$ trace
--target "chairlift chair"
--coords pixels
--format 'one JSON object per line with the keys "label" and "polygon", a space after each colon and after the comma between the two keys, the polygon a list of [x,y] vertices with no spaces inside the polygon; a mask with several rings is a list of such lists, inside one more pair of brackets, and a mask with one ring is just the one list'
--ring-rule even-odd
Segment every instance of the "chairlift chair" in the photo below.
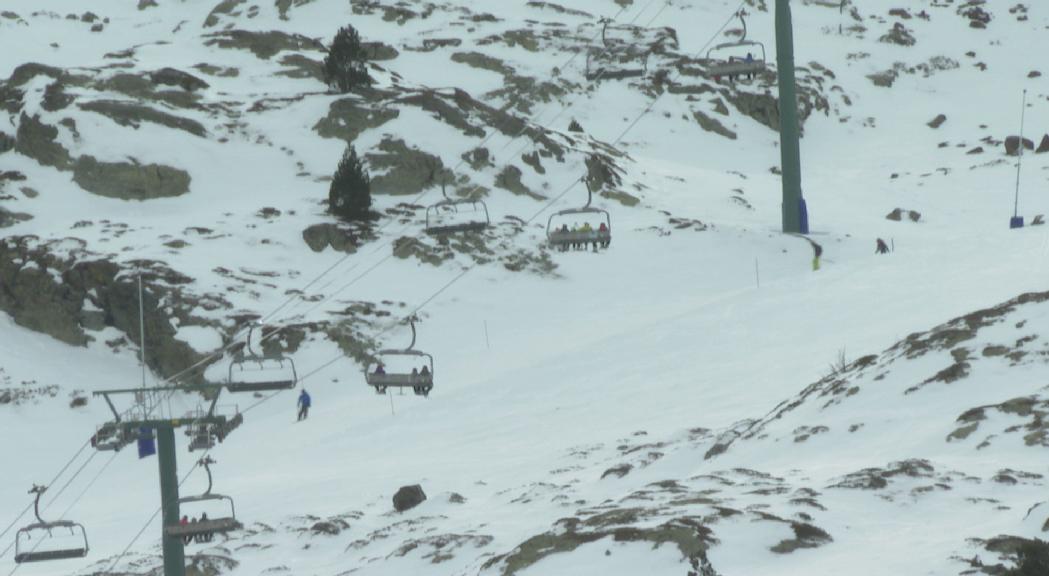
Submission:
{"label": "chairlift chair", "polygon": [[[30,493],[35,494],[34,511],[37,522],[21,528],[16,534],[15,551],[14,561],[19,564],[26,563],[80,558],[85,557],[89,550],[86,531],[82,525],[75,522],[63,520],[48,522],[42,520],[39,514],[39,504],[40,498],[47,488],[43,486],[34,486]],[[55,530],[68,530],[71,536],[83,544],[75,546],[43,550],[39,550],[40,546],[48,539],[52,538]],[[34,543],[34,534],[42,539]]]}
{"label": "chairlift chair", "polygon": [[98,428],[92,440],[92,444],[94,448],[100,451],[118,451],[136,440],[136,436],[127,432],[127,430],[117,422],[107,422]]}
{"label": "chairlift chair", "polygon": [[[389,349],[381,350],[376,353],[376,361],[369,363],[365,368],[365,377],[367,384],[375,388],[376,393],[383,394],[387,388],[412,388],[416,395],[428,396],[433,387],[434,381],[434,364],[433,355],[414,349],[416,339],[415,318],[409,319],[412,332],[411,344],[405,349]],[[394,372],[376,372],[377,368],[388,364],[381,359],[389,357],[404,357],[422,359],[428,364],[428,373]]]}
{"label": "chairlift chair", "polygon": [[229,496],[211,493],[213,481],[210,465],[216,461],[206,456],[199,461],[207,473],[208,479],[208,489],[202,494],[193,496],[183,497],[178,500],[180,506],[188,504],[196,504],[210,502],[224,502],[228,504],[229,515],[201,521],[190,522],[185,524],[168,525],[164,527],[165,534],[172,537],[189,538],[217,533],[224,533],[239,529],[241,525],[236,518],[234,500]]}
{"label": "chairlift chair", "polygon": [[251,337],[257,325],[252,325],[249,329],[246,345],[247,354],[241,359],[230,363],[226,388],[232,393],[245,392],[264,392],[290,389],[297,386],[297,375],[293,359],[281,355],[268,358],[256,352],[251,345]]}
{"label": "chairlift chair", "polygon": [[[746,39],[747,28],[743,10],[736,14],[742,23],[743,29],[742,37],[737,41],[721,43],[710,48],[707,53],[706,58],[708,73],[717,80],[724,76],[730,79],[743,75],[750,75],[762,73],[766,68],[766,51],[763,43]],[[743,50],[748,50],[749,59],[726,54],[730,51],[738,54]],[[761,52],[759,57],[755,55],[754,51]]]}
{"label": "chairlift chair", "polygon": [[[426,211],[426,232],[435,235],[463,232],[483,231],[491,224],[486,204],[478,199],[452,199],[447,196],[444,184],[442,184],[442,193],[443,199],[428,207]],[[467,214],[467,218],[459,218],[459,214]],[[449,215],[454,213],[454,217]]]}
{"label": "chairlift chair", "polygon": [[[608,248],[611,240],[611,220],[608,211],[591,206],[592,198],[592,189],[584,177],[588,192],[588,199],[586,204],[580,208],[562,210],[551,215],[546,229],[548,244],[563,251],[574,245],[593,244]],[[564,229],[567,225],[566,215],[603,215],[606,231],[595,228],[589,231]]]}

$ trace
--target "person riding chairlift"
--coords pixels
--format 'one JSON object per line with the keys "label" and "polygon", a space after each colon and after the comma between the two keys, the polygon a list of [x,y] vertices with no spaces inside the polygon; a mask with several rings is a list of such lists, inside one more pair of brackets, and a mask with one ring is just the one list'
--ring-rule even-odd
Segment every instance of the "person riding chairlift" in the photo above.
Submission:
{"label": "person riding chairlift", "polygon": [[386,373],[384,366],[382,363],[378,363],[375,369],[374,374],[379,375],[385,375]]}
{"label": "person riding chairlift", "polygon": [[[748,52],[745,58],[745,63],[749,65],[754,63],[754,58],[752,53]],[[754,74],[752,71],[747,74],[747,79],[753,79]]]}
{"label": "person riding chairlift", "polygon": [[600,243],[602,247],[607,247],[609,244],[609,239],[608,235],[609,231],[608,226],[603,222],[598,226],[598,230],[599,236],[603,238]]}
{"label": "person riding chairlift", "polygon": [[430,371],[428,367],[424,365],[419,373],[419,375],[425,379],[429,379],[430,375],[431,375]]}

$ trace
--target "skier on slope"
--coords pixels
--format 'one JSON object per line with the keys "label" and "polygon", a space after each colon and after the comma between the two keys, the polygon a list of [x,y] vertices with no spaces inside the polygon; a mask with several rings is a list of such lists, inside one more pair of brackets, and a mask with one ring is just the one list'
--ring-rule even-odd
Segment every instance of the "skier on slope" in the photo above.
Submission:
{"label": "skier on slope", "polygon": [[876,238],[876,254],[885,254],[890,251],[888,246],[884,240],[880,238]]}
{"label": "skier on slope", "polygon": [[297,403],[299,407],[298,417],[298,421],[302,421],[308,417],[309,409],[311,405],[311,398],[307,391],[304,388],[299,395]]}

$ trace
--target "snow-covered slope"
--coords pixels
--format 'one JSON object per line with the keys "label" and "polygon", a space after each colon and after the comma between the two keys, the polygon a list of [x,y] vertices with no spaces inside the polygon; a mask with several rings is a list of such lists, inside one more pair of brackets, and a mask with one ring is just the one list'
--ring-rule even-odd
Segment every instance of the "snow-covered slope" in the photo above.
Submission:
{"label": "snow-covered slope", "polygon": [[[778,136],[769,126],[775,74],[729,87],[704,77],[694,56],[736,29],[730,2],[528,2],[142,1],[84,17],[81,2],[8,0],[0,16],[2,104],[0,169],[6,238],[0,253],[0,367],[13,402],[0,406],[0,447],[7,463],[0,484],[0,529],[24,510],[29,485],[48,481],[110,414],[100,398],[71,409],[73,393],[138,385],[134,269],[146,271],[151,378],[161,382],[231,339],[253,317],[285,329],[275,341],[292,355],[315,404],[308,421],[294,422],[295,391],[265,397],[223,395],[222,406],[245,413],[245,424],[214,450],[217,492],[233,495],[245,529],[188,550],[223,573],[358,574],[713,574],[959,574],[981,563],[1015,565],[1014,541],[997,536],[1039,537],[1047,521],[1042,437],[1046,235],[1038,226],[1009,231],[1016,165],[1000,142],[1017,130],[1020,90],[1028,89],[1027,136],[1038,146],[1049,112],[1037,60],[1049,16],[1042,6],[983,6],[993,17],[983,29],[969,25],[974,4],[912,1],[844,10],[811,1],[794,5],[796,54],[807,117],[802,145],[803,184],[823,265],[813,272],[809,242],[779,233]],[[74,478],[43,516],[67,515],[87,525],[93,550],[87,560],[20,566],[18,574],[96,573],[108,570],[144,527],[113,573],[146,573],[160,565],[156,464],[124,450],[115,456],[87,449],[55,484],[51,495]],[[410,337],[402,319],[419,309],[419,347],[437,357],[436,387],[430,397],[373,394],[353,356],[374,345],[404,346]],[[615,239],[608,251],[560,253],[541,247],[548,214],[584,202],[588,159],[599,158],[612,174],[594,201],[612,213]],[[324,211],[330,177],[346,139],[370,162],[380,218],[370,229],[341,226]],[[314,67],[337,28],[349,22],[379,47],[370,68],[375,90],[346,96],[328,93]],[[586,48],[600,45],[599,17],[614,18],[613,35],[674,38],[649,57],[646,77],[586,82]],[[449,194],[483,196],[494,224],[483,236],[442,243],[423,233],[425,207],[441,198],[435,174],[448,174]],[[1042,194],[1047,155],[1024,158],[1019,207],[1029,222],[1049,207]],[[748,7],[748,38],[762,40],[774,60],[773,16],[760,0]],[[420,483],[430,499],[406,513],[394,513],[389,500],[399,486]],[[160,410],[176,416],[199,405],[195,395],[176,393]],[[192,74],[208,86],[165,85],[165,66]],[[878,40],[898,23],[917,41],[907,47]],[[204,376],[221,382],[229,357],[211,364]],[[203,474],[194,469],[182,492],[204,490]],[[875,256],[874,238],[892,239],[894,253]],[[180,473],[189,472],[200,453],[180,452]]]}

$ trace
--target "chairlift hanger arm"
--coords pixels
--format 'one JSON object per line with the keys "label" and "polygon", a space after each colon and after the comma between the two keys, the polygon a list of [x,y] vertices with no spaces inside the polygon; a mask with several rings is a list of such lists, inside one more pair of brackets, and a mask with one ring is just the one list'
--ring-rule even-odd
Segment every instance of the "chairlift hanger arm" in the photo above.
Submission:
{"label": "chairlift hanger arm", "polygon": [[191,384],[171,387],[157,387],[116,389],[93,391],[93,396],[107,396],[113,394],[154,393],[161,392],[169,393],[174,391],[197,392],[217,391],[224,387],[220,384]]}

